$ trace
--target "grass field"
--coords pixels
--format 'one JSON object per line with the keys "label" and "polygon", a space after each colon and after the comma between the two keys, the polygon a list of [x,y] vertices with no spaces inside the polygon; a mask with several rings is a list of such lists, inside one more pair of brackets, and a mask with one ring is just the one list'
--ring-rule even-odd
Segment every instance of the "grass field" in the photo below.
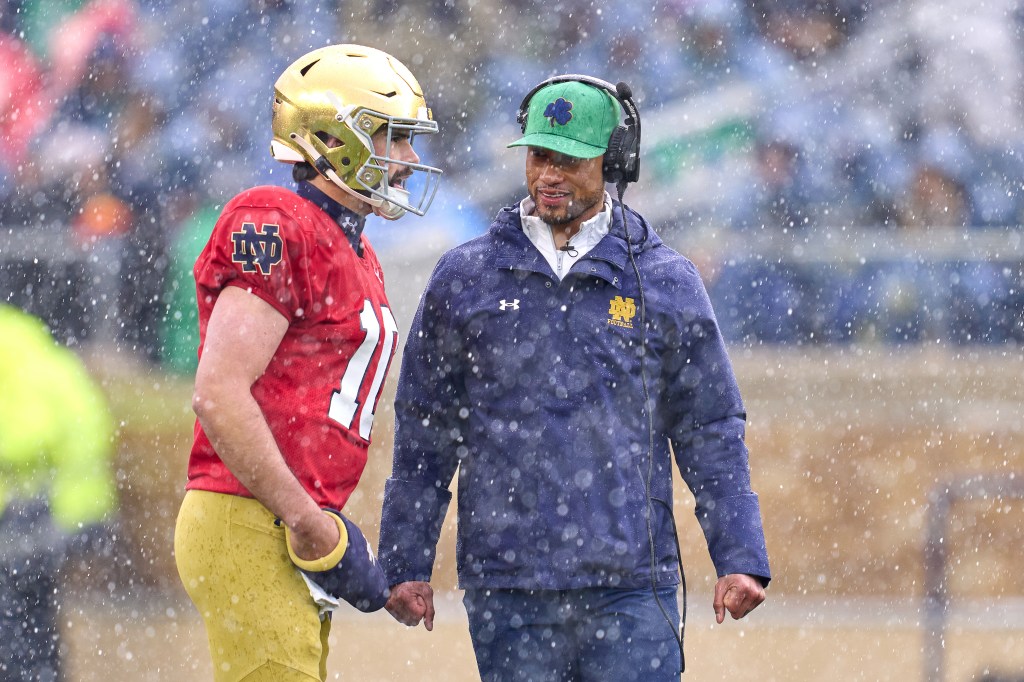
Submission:
{"label": "grass field", "polygon": [[[749,412],[748,433],[754,485],[760,496],[775,577],[766,604],[743,622],[714,626],[710,604],[714,576],[693,512],[693,499],[677,479],[676,510],[690,590],[687,638],[688,678],[706,680],[923,680],[922,561],[929,492],[944,481],[968,475],[1024,473],[1024,426],[1022,420],[1024,360],[1019,352],[996,349],[849,347],[839,350],[769,349],[735,350],[733,356]],[[192,422],[189,381],[160,375],[100,353],[89,360],[103,380],[122,425],[118,464],[123,517],[132,565],[78,576],[65,608],[73,681],[210,679],[202,627],[178,585],[170,552],[173,521],[181,495]],[[1024,677],[1024,572],[1020,571],[1024,531],[1024,501],[995,498],[954,507],[948,534],[949,583],[955,602],[946,646],[947,680],[980,680],[986,671]],[[384,614],[340,616],[332,636],[331,673],[348,680],[477,679],[455,582],[453,518],[449,517],[442,535],[435,578],[442,610],[435,633],[401,628]],[[364,481],[347,508],[375,544],[381,492],[390,464],[390,395],[384,394]],[[118,599],[95,592],[96,585],[113,585]]]}
{"label": "grass field", "polygon": [[[847,682],[920,681],[925,664],[916,605],[907,601],[863,600],[832,602],[815,599],[797,600],[778,593],[744,621],[716,625],[711,614],[709,590],[693,590],[686,639],[687,671],[684,679],[747,682],[780,682],[833,680]],[[211,674],[202,625],[187,601],[162,595],[157,598],[108,609],[106,604],[84,602],[70,613],[71,679],[81,682],[210,680]],[[458,682],[478,680],[459,593],[438,594],[438,618],[433,632],[402,627],[383,612],[367,616],[348,609],[336,619],[330,640],[329,679],[366,681],[439,680]],[[955,618],[947,644],[947,680],[980,680],[986,672],[1021,675],[1024,670],[1024,606],[1017,600],[1010,613],[969,618],[964,613]]]}

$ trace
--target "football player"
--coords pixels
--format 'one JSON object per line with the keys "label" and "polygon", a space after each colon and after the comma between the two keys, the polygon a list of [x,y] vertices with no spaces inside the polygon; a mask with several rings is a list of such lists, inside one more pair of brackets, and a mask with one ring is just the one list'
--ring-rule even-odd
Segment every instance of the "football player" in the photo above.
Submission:
{"label": "football player", "polygon": [[[330,613],[342,599],[365,611],[382,608],[388,595],[385,580],[359,529],[340,513],[364,470],[377,400],[399,339],[386,296],[381,265],[361,229],[369,213],[394,221],[409,211],[422,215],[431,203],[441,171],[421,163],[413,147],[414,135],[438,132],[415,76],[395,58],[374,48],[334,44],[303,56],[283,71],[274,88],[271,154],[279,161],[292,164],[296,188],[262,186],[243,191],[226,204],[195,267],[200,329],[200,357],[192,402],[197,419],[186,488],[175,531],[175,556],[181,580],[205,622],[216,680],[325,680]],[[426,177],[414,196],[405,183],[416,171]]]}

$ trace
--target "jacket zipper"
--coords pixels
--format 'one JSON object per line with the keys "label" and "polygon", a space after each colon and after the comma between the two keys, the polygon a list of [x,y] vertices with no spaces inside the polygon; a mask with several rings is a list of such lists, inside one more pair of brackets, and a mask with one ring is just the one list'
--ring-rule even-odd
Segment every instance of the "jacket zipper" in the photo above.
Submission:
{"label": "jacket zipper", "polygon": [[563,256],[566,254],[563,251],[559,250],[553,236],[549,228],[549,232],[551,239],[552,246],[555,252],[556,256],[557,269],[556,274],[560,281],[562,277]]}

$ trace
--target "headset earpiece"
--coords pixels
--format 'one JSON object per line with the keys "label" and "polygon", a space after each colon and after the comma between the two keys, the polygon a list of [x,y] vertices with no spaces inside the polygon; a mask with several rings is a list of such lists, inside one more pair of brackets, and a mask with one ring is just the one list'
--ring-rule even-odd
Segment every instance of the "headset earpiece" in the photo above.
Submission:
{"label": "headset earpiece", "polygon": [[604,156],[603,169],[604,182],[615,184],[623,181],[628,182],[635,182],[638,178],[638,145],[634,129],[621,125],[615,128],[610,137],[607,150]]}
{"label": "headset earpiece", "polygon": [[576,74],[568,74],[550,78],[535,86],[523,99],[517,112],[517,117],[522,133],[526,132],[530,102],[536,92],[546,86],[558,83],[576,81],[604,90],[618,101],[625,114],[625,120],[612,131],[604,158],[602,170],[605,182],[615,184],[637,182],[639,174],[640,120],[630,87],[622,81],[615,85],[594,77]]}

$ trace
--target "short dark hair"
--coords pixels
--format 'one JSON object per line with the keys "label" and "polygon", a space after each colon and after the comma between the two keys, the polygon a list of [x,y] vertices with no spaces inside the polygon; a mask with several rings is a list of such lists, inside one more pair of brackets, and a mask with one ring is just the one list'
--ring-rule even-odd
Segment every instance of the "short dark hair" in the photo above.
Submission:
{"label": "short dark hair", "polygon": [[295,182],[301,182],[311,180],[317,176],[317,172],[310,163],[304,162],[296,162],[292,168],[292,177]]}

